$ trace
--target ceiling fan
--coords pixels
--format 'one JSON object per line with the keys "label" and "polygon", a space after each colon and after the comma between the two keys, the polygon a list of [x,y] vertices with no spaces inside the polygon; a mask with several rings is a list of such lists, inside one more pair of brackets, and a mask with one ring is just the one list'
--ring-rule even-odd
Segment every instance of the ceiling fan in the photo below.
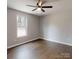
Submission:
{"label": "ceiling fan", "polygon": [[52,8],[54,6],[44,6],[42,5],[46,3],[46,1],[38,0],[37,4],[35,5],[37,6],[29,5],[25,5],[30,7],[34,7],[36,8],[31,11],[42,10],[40,11],[44,12],[46,11],[42,8]]}

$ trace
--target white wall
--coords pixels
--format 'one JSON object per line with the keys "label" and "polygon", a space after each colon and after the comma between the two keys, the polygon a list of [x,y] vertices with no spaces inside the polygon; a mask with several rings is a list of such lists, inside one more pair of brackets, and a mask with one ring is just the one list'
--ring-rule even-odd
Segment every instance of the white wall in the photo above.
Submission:
{"label": "white wall", "polygon": [[[7,26],[7,30],[8,28],[7,35],[8,38],[7,39],[7,44],[8,48],[16,45],[30,40],[34,39],[39,37],[39,17],[34,15],[28,14],[18,11],[8,8],[7,15],[7,23],[8,21]],[[28,23],[27,21],[28,25],[27,34],[27,36],[19,38],[17,38],[17,34],[16,30],[17,32],[16,21],[17,20],[16,17],[17,14],[25,15],[27,18]]]}
{"label": "white wall", "polygon": [[52,14],[51,14],[47,16],[40,17],[40,27],[41,37],[46,39],[46,40],[58,42],[61,43],[59,42],[70,45],[72,44],[72,11],[70,10],[62,10],[64,11],[55,12],[54,15],[52,11]]}

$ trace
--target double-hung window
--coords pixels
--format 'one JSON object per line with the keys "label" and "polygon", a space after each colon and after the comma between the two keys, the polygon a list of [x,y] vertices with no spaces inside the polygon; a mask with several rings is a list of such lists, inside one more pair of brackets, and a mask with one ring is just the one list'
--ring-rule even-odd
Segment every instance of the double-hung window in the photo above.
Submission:
{"label": "double-hung window", "polygon": [[26,16],[21,15],[17,15],[17,37],[22,37],[27,35],[27,20]]}

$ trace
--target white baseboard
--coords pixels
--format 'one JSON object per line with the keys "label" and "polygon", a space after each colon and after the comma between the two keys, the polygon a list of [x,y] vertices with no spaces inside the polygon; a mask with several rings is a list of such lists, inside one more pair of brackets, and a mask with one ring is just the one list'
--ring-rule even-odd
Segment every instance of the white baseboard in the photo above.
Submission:
{"label": "white baseboard", "polygon": [[29,42],[39,39],[40,38],[36,38],[29,40],[21,43],[12,45],[6,48],[9,49],[10,49],[10,48],[18,46],[23,44]]}
{"label": "white baseboard", "polygon": [[[49,41],[54,42],[66,45],[71,46],[73,45],[68,43],[58,41],[52,40],[53,41],[49,40],[46,40]],[[47,39],[45,38],[40,38],[45,40]]]}
{"label": "white baseboard", "polygon": [[[18,44],[12,45],[6,48],[9,49],[13,47],[15,47],[22,44],[32,41],[33,41],[38,39],[40,39],[39,38],[34,38],[34,39],[23,42]],[[61,42],[53,40],[53,41],[50,42],[54,42],[66,45],[71,46],[73,45],[68,43],[62,42]],[[40,37],[41,40],[42,39],[46,40],[46,39],[47,38],[44,38]],[[47,40],[48,41],[49,41],[51,40]]]}

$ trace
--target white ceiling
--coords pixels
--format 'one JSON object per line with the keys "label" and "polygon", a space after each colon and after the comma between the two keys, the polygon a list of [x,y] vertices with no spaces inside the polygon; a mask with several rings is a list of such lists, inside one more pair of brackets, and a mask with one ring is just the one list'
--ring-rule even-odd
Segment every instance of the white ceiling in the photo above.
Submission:
{"label": "white ceiling", "polygon": [[40,16],[50,14],[52,12],[53,13],[59,11],[67,10],[71,10],[72,8],[72,0],[45,0],[43,1],[48,1],[43,5],[52,5],[54,7],[52,8],[43,9],[47,12],[35,11],[31,11],[35,8],[26,6],[27,5],[36,5],[36,4],[38,0],[7,0],[8,7],[11,8],[21,11],[25,12],[36,15]]}

